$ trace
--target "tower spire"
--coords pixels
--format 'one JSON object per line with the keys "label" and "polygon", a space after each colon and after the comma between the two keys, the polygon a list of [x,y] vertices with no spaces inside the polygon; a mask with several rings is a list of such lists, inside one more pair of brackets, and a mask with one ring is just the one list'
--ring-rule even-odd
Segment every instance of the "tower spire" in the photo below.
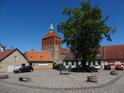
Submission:
{"label": "tower spire", "polygon": [[53,24],[51,24],[49,29],[49,33],[52,33],[50,32],[54,31],[54,29]]}

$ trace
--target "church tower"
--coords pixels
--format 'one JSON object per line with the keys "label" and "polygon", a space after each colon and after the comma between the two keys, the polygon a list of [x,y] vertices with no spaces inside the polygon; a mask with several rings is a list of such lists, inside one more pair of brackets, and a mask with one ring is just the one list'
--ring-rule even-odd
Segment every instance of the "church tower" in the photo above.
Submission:
{"label": "church tower", "polygon": [[51,55],[52,59],[53,57],[53,62],[56,63],[60,63],[61,61],[61,41],[62,41],[58,34],[54,31],[53,25],[51,23],[48,34],[45,34],[47,35],[43,38],[42,39],[42,50],[45,51],[49,51]]}

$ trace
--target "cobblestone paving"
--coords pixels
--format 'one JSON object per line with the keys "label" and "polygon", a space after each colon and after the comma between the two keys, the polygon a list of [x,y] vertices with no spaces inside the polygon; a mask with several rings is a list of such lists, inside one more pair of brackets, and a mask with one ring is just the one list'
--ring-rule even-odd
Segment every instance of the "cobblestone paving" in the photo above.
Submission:
{"label": "cobblestone paving", "polygon": [[[10,79],[2,81],[2,83],[0,80],[0,93],[124,93],[124,76],[123,76],[116,82],[114,82],[114,84],[107,85],[105,86],[98,86],[99,85],[105,84],[106,83],[113,79],[117,78],[117,76],[113,76],[109,75],[110,71],[102,71],[99,73],[95,73],[100,79],[98,83],[99,84],[93,83],[88,83],[87,84],[85,76],[92,74],[90,73],[73,73],[70,75],[65,75],[67,76],[62,75],[62,76],[57,73],[55,72],[57,71],[50,72],[50,73],[46,71],[44,72],[45,71],[41,72],[38,78],[35,77],[38,77],[36,76],[38,72],[31,73],[27,75],[29,76],[32,77],[32,74],[34,78],[38,79],[37,81],[38,82],[39,80],[43,81],[38,84],[42,84],[45,79],[45,76],[43,79],[42,77],[42,74],[47,76],[47,78],[54,80],[55,79],[56,81],[56,86],[52,85],[50,86],[49,84],[51,83],[45,84],[43,85],[47,86],[44,88],[39,85],[40,86],[39,88],[37,84],[37,87],[34,86],[36,83],[31,87],[28,87],[26,85],[30,85],[33,84],[33,80],[32,83],[27,83],[26,84],[23,82],[14,82],[19,80],[15,79],[18,78],[20,76],[24,75],[26,76],[27,74],[26,73],[13,75],[13,74],[10,75]],[[71,86],[75,88],[68,89],[71,87],[69,87],[65,88],[65,86],[62,86],[62,87],[63,89],[60,88],[60,85],[57,81],[58,80],[60,84],[60,82],[61,82],[61,86],[63,81],[63,83],[67,83],[67,84],[64,85],[69,86]],[[51,76],[56,74],[57,78],[58,77],[61,78],[62,81],[59,81],[58,78],[57,79],[53,76]],[[6,82],[10,82],[15,84],[16,85],[5,83]],[[24,84],[25,86],[20,86],[20,84]],[[83,81],[80,80],[82,79],[78,77],[82,77],[83,79]],[[75,83],[75,86],[78,86],[78,88],[75,87],[73,86]],[[97,84],[98,87],[93,87],[91,86],[96,86]],[[66,80],[72,83],[68,83],[66,81]],[[55,87],[58,85],[59,86],[59,87]],[[90,86],[91,88],[87,88]],[[119,72],[121,73],[124,71]],[[13,81],[12,76],[14,79]],[[104,78],[101,77],[105,76],[104,77]],[[102,82],[106,81],[105,82],[105,83]],[[78,75],[77,77],[75,76]],[[42,79],[39,79],[40,78],[42,78]],[[54,79],[52,79],[53,77]],[[85,84],[84,82],[85,80]],[[74,84],[72,85],[70,84]]]}

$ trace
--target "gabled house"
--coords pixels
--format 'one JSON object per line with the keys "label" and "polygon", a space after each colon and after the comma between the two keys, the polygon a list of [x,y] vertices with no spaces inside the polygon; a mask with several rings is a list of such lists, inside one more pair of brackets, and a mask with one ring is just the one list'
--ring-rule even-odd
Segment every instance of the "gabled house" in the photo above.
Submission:
{"label": "gabled house", "polygon": [[33,70],[48,70],[53,68],[53,60],[49,52],[47,51],[27,51],[26,54],[27,59],[30,65],[33,65],[31,66],[35,69]]}
{"label": "gabled house", "polygon": [[26,64],[27,65],[28,64],[25,56],[17,49],[9,49],[11,50],[6,50],[2,52],[0,52],[0,72],[12,72],[15,67],[21,67],[22,64]]}

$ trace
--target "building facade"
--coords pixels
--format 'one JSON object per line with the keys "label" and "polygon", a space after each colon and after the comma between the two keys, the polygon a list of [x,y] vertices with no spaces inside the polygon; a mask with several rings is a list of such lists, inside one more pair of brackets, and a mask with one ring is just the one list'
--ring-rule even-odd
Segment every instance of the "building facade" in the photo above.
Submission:
{"label": "building facade", "polygon": [[76,59],[74,55],[72,55],[74,54],[69,52],[67,53],[66,54],[63,60],[63,64],[65,68],[69,68],[70,64],[72,68],[75,68],[81,66],[81,59],[80,58]]}
{"label": "building facade", "polygon": [[21,65],[24,64],[28,65],[27,60],[23,54],[17,49],[9,49],[11,50],[6,50],[2,52],[0,52],[0,72],[13,72],[14,68],[19,67],[23,66]]}
{"label": "building facade", "polygon": [[[94,66],[97,65],[101,65],[101,68],[104,68],[105,65],[109,65],[112,69],[114,69],[116,65],[120,65],[124,67],[124,45],[112,45],[110,46],[104,46],[100,47],[98,51],[99,51],[97,56],[96,57],[94,61],[90,61],[86,62],[86,65],[90,65]],[[71,63],[72,67],[75,67],[81,63],[81,59],[75,59],[75,56],[71,53],[67,53],[63,61],[64,66],[68,67]]]}
{"label": "building facade", "polygon": [[29,64],[32,65],[33,69],[36,70],[49,70],[53,68],[53,61],[51,56],[49,52],[47,51],[27,51],[26,53],[27,59]]}
{"label": "building facade", "polygon": [[113,45],[111,46],[104,46],[104,65],[109,65],[112,67],[110,68],[115,68],[116,65],[120,65],[124,66],[124,45]]}
{"label": "building facade", "polygon": [[[66,52],[65,58],[63,60],[63,64],[67,69],[69,66],[70,65],[73,67],[71,68],[81,67],[81,58],[74,58],[76,57],[72,54],[74,53],[69,52],[67,54]],[[88,61],[87,60],[86,65],[94,66],[99,65],[101,65],[101,69],[103,66],[104,68],[103,59],[102,55],[98,54],[100,55],[97,55],[96,59],[93,61],[94,60]]]}

